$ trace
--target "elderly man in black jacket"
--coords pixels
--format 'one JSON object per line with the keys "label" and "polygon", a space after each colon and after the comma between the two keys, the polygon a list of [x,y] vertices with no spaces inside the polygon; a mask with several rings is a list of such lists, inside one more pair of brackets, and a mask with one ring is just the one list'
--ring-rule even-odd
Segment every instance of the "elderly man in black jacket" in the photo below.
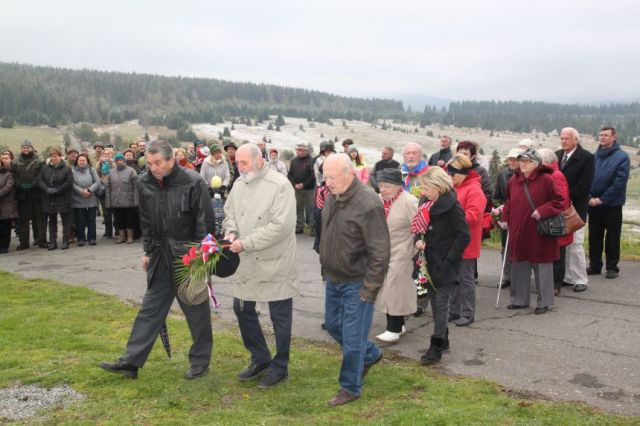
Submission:
{"label": "elderly man in black jacket", "polygon": [[[99,366],[108,371],[136,379],[139,370],[144,364],[154,344],[176,295],[176,285],[174,281],[174,261],[185,253],[191,243],[198,243],[209,233],[213,233],[214,217],[207,186],[203,179],[193,171],[178,166],[170,143],[163,141],[153,141],[147,146],[146,155],[148,172],[140,177],[139,186],[140,220],[144,244],[143,268],[147,273],[147,288],[127,344],[125,354],[114,363],[100,363]],[[198,305],[187,305],[178,298],[179,305],[185,315],[194,341],[189,352],[190,368],[185,375],[185,379],[194,379],[208,373],[213,343],[209,299]]]}
{"label": "elderly man in black jacket", "polygon": [[[586,222],[587,218],[589,193],[594,175],[594,156],[579,145],[579,135],[576,129],[568,127],[562,130],[560,135],[561,149],[556,152],[559,168],[566,178],[569,188],[570,198],[578,214]],[[586,269],[586,258],[583,246],[584,236],[584,228],[574,232],[573,243],[567,246],[566,253],[564,282],[573,286],[574,292],[581,292],[587,290],[588,280]]]}
{"label": "elderly man in black jacket", "polygon": [[325,309],[325,323],[327,331],[341,345],[343,357],[339,380],[341,389],[335,397],[328,402],[331,407],[355,401],[360,396],[364,378],[369,368],[381,360],[383,352],[368,339],[373,313],[373,304],[386,276],[390,258],[390,239],[382,202],[372,189],[355,178],[354,169],[350,159],[345,153],[328,156],[323,165],[323,174],[330,193],[326,200],[322,216],[322,238],[320,242],[320,259],[323,277],[326,282]]}

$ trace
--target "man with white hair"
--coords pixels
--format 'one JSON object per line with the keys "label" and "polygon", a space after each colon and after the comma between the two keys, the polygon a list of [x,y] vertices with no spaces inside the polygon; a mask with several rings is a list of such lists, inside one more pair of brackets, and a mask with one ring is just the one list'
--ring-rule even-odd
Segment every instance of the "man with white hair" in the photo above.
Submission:
{"label": "man with white hair", "polygon": [[[258,388],[269,388],[287,380],[291,337],[292,313],[292,298],[298,294],[295,263],[296,245],[295,231],[296,217],[296,205],[294,191],[286,177],[270,168],[261,155],[261,150],[255,145],[248,144],[240,146],[235,155],[240,177],[232,188],[224,208],[225,216],[223,224],[225,231],[225,239],[232,242],[230,250],[239,254],[241,261],[235,276],[233,309],[236,315],[245,348],[252,354],[249,367],[237,375],[239,381],[248,381],[263,376]],[[272,357],[264,337],[256,309],[256,302],[268,302],[269,310],[276,341],[276,355]]]}
{"label": "man with white hair", "polygon": [[426,172],[429,166],[423,158],[422,149],[418,143],[411,142],[406,144],[403,151],[404,161],[402,165],[401,170],[403,176],[404,182],[403,186],[406,191],[411,192],[413,187],[419,187],[418,177]]}
{"label": "man with white hair", "polygon": [[[585,222],[587,221],[589,194],[594,174],[594,156],[580,145],[578,131],[571,127],[563,128],[560,134],[561,149],[556,152],[560,171],[564,174],[569,186],[569,195],[576,211]],[[586,257],[583,245],[585,232],[583,228],[573,233],[573,242],[566,249],[564,284],[573,286],[574,292],[582,292],[586,290],[588,285],[588,277],[586,271]]]}
{"label": "man with white hair", "polygon": [[327,403],[331,406],[339,406],[354,401],[360,397],[364,378],[370,368],[382,359],[382,352],[368,337],[372,320],[374,303],[385,278],[390,258],[390,239],[382,201],[374,191],[355,177],[355,170],[348,155],[343,153],[329,156],[322,165],[325,183],[330,193],[323,208],[320,253],[321,272],[325,281],[325,325],[328,332],[342,348],[343,356],[339,380],[341,390]]}

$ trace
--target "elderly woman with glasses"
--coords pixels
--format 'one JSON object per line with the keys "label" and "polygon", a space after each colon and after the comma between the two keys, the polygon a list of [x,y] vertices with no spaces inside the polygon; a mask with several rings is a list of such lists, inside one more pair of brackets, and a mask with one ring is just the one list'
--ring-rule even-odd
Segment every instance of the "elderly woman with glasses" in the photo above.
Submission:
{"label": "elderly woman with glasses", "polygon": [[511,273],[511,303],[507,309],[522,309],[530,307],[530,277],[533,270],[538,295],[535,314],[545,314],[554,304],[554,291],[553,262],[560,258],[558,239],[554,237],[543,236],[537,232],[537,221],[560,214],[563,209],[563,197],[554,182],[551,168],[543,164],[539,154],[530,148],[518,156],[520,171],[508,182],[508,197],[502,213],[502,220],[499,224],[502,229],[508,228],[508,258],[512,262]]}

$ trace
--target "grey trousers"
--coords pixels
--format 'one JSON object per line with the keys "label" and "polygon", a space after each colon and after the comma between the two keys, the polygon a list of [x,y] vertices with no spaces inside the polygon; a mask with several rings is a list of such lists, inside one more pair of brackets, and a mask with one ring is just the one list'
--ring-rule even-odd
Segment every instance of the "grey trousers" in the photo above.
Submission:
{"label": "grey trousers", "polygon": [[314,189],[303,189],[295,191],[296,205],[296,213],[297,217],[296,226],[296,231],[303,231],[304,229],[305,223],[309,225],[311,229],[314,229],[315,192]]}
{"label": "grey trousers", "polygon": [[460,264],[458,276],[458,285],[453,287],[452,293],[450,299],[450,303],[449,310],[451,314],[459,315],[466,318],[474,318],[475,312],[476,286],[474,276],[476,259],[463,259]]}
{"label": "grey trousers", "polygon": [[[136,317],[126,348],[126,352],[122,359],[139,368],[143,367],[154,344],[158,337],[160,331],[175,297],[170,268],[166,266],[165,262],[160,261],[151,281],[145,293],[141,307]],[[179,305],[185,316],[190,330],[193,342],[189,352],[189,359],[191,366],[197,366],[208,367],[210,362],[213,344],[210,307],[209,300],[202,304],[193,306],[185,304],[178,299]]]}
{"label": "grey trousers", "polygon": [[449,312],[450,297],[452,290],[455,286],[454,282],[449,282],[438,286],[435,292],[430,289],[426,298],[422,299],[428,301],[425,303],[431,303],[434,323],[434,329],[433,336],[440,338],[445,338],[447,331],[447,327]]}
{"label": "grey trousers", "polygon": [[530,305],[530,293],[531,271],[533,270],[536,289],[538,294],[537,301],[537,307],[550,307],[554,306],[554,290],[553,267],[553,262],[543,263],[534,263],[526,262],[516,262],[512,263],[511,276],[511,302],[513,305],[526,306]]}

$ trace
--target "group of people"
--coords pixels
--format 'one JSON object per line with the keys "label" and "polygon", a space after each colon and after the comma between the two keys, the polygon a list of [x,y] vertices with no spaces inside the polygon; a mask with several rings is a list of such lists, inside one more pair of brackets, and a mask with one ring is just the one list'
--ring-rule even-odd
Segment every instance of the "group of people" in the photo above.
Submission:
{"label": "group of people", "polygon": [[[18,158],[7,161],[3,152],[0,179],[1,226],[6,229],[5,199],[18,199],[20,242],[28,244],[28,224],[37,209],[46,215],[55,240],[57,213],[69,225],[67,199],[86,201],[95,197],[93,206],[70,205],[75,209],[96,209],[100,184],[104,185],[105,209],[137,207],[137,213],[122,211],[115,215],[119,230],[129,239],[130,220],[138,217],[144,251],[142,265],[148,276],[147,290],[124,353],[116,362],[99,364],[105,370],[136,378],[148,356],[176,294],[174,258],[210,233],[222,236],[229,251],[238,254],[241,262],[234,276],[233,308],[250,362],[236,377],[243,382],[260,378],[259,387],[266,389],[288,380],[293,301],[299,290],[295,261],[296,235],[308,227],[315,236],[325,291],[325,328],[343,350],[339,379],[340,389],[328,404],[335,407],[359,399],[367,372],[384,357],[381,348],[368,338],[375,307],[387,316],[386,328],[375,340],[387,343],[397,342],[406,331],[405,318],[432,306],[433,326],[429,347],[420,360],[427,366],[439,362],[450,346],[448,322],[462,327],[474,323],[476,309],[477,262],[487,214],[502,231],[504,254],[502,287],[510,287],[511,301],[507,309],[524,309],[529,306],[531,272],[538,292],[535,314],[548,313],[563,284],[572,284],[574,291],[585,291],[589,274],[600,273],[605,265],[608,279],[618,275],[621,218],[630,160],[616,141],[614,128],[606,127],[600,131],[600,144],[594,156],[580,145],[578,131],[569,127],[561,131],[559,152],[536,148],[530,139],[509,152],[505,168],[497,176],[494,190],[477,157],[478,145],[470,141],[460,141],[452,151],[450,137],[441,137],[441,149],[427,160],[417,142],[403,146],[403,163],[395,162],[392,147],[383,148],[381,160],[369,170],[352,140],[346,140],[339,154],[332,142],[322,142],[319,156],[311,159],[307,145],[299,145],[289,167],[279,161],[278,152],[259,144],[196,146],[188,151],[174,150],[166,141],[154,141],[145,146],[143,172],[140,176],[119,153],[112,170],[107,148],[94,169],[87,154],[78,154],[70,170],[55,147],[49,153],[49,162],[35,162],[32,144],[25,140]],[[177,297],[193,336],[187,380],[202,377],[209,371],[212,343],[210,301],[192,306]],[[561,213],[571,205],[589,224],[589,267],[582,246],[584,230],[557,238],[538,234],[538,221]],[[276,342],[275,354],[268,349],[255,307],[258,302],[267,302]],[[211,198],[218,191],[225,201],[219,230]],[[76,211],[75,221],[78,240],[88,238],[78,226],[92,221]],[[602,262],[603,244],[607,262]]]}

